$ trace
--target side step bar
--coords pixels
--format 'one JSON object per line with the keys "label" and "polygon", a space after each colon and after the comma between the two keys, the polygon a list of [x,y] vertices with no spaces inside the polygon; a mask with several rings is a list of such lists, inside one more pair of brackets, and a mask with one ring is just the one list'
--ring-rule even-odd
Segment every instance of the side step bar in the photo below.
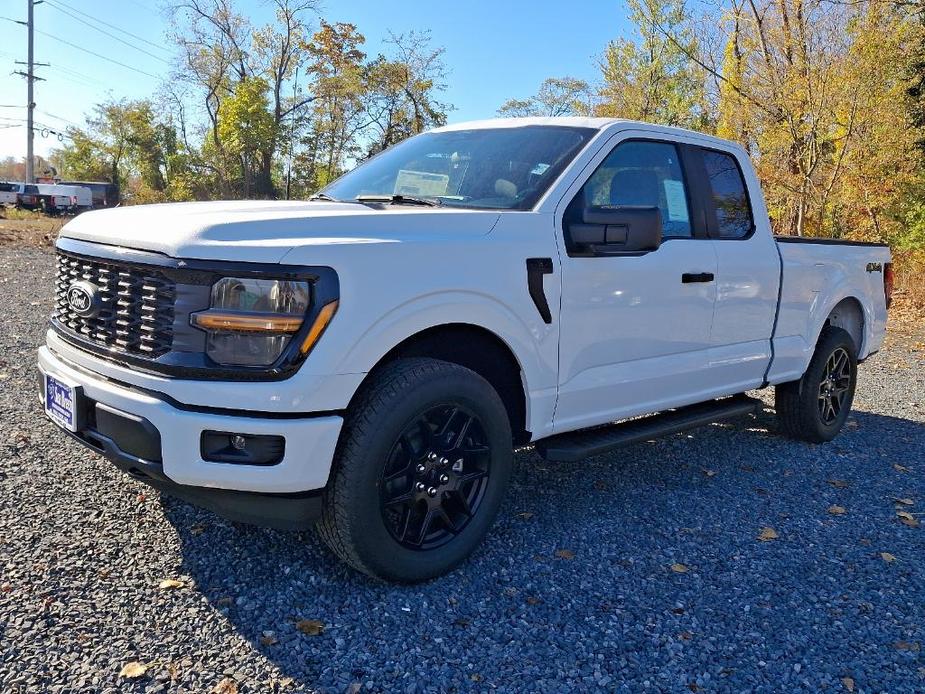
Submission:
{"label": "side step bar", "polygon": [[763,404],[760,400],[743,395],[696,404],[640,418],[601,427],[556,435],[535,442],[534,446],[539,455],[549,461],[572,462],[600,454],[635,443],[666,436],[722,420],[738,417],[756,412]]}

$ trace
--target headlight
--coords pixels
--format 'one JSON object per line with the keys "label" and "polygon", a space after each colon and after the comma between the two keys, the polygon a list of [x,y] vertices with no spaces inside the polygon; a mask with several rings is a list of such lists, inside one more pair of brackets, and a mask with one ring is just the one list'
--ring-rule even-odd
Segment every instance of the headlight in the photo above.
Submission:
{"label": "headlight", "polygon": [[192,315],[192,324],[208,332],[206,351],[209,357],[219,364],[241,366],[269,366],[277,360],[301,328],[310,304],[310,288],[308,282],[300,281],[243,278],[223,278],[214,284],[211,291],[211,309]]}

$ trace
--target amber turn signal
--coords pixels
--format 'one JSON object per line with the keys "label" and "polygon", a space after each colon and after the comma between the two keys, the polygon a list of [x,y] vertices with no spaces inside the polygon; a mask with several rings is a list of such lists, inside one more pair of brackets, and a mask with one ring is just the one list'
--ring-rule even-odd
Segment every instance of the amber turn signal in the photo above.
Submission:
{"label": "amber turn signal", "polygon": [[301,352],[303,355],[308,353],[319,339],[337,311],[339,301],[335,300],[322,307],[304,340],[301,347]]}
{"label": "amber turn signal", "polygon": [[210,310],[192,315],[192,321],[195,326],[210,331],[240,331],[266,333],[293,333],[298,331],[304,321],[301,317],[267,313],[241,313]]}

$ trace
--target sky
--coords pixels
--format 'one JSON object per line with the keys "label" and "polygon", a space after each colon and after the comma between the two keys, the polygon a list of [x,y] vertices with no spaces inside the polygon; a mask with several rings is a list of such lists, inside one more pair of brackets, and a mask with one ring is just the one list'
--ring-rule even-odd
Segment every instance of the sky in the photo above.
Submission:
{"label": "sky", "polygon": [[[449,116],[450,123],[492,117],[507,98],[525,98],[533,94],[547,76],[573,76],[593,81],[598,78],[597,62],[609,40],[630,33],[622,0],[582,0],[574,4],[544,0],[465,0],[458,2],[411,0],[326,0],[321,13],[328,22],[353,22],[367,38],[366,53],[376,55],[389,31],[431,30],[433,45],[446,47],[445,60],[449,71],[448,88],[440,99],[456,106]],[[35,71],[43,79],[35,84],[36,121],[35,152],[43,156],[60,144],[55,132],[64,133],[69,125],[80,124],[93,105],[111,97],[135,99],[152,96],[168,75],[174,53],[168,37],[169,24],[161,0],[48,0],[35,6],[35,62],[50,64]],[[25,68],[15,62],[27,60],[27,29],[11,20],[25,20],[28,0],[0,0],[0,157],[25,157],[26,81],[14,72]],[[237,5],[258,26],[273,17],[269,0],[238,0]],[[91,16],[112,26],[93,23]],[[78,20],[100,27],[105,34]],[[132,37],[111,27],[131,32]]]}

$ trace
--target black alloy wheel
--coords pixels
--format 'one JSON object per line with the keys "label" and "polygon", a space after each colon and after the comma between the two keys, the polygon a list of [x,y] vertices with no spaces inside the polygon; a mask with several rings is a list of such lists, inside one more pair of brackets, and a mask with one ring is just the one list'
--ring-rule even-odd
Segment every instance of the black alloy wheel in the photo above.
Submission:
{"label": "black alloy wheel", "polygon": [[447,404],[431,408],[423,412],[406,426],[397,439],[384,465],[379,487],[382,517],[392,537],[404,547],[415,550],[430,550],[449,542],[464,529],[480,508],[490,476],[490,451],[482,423],[475,414],[457,405]]}

